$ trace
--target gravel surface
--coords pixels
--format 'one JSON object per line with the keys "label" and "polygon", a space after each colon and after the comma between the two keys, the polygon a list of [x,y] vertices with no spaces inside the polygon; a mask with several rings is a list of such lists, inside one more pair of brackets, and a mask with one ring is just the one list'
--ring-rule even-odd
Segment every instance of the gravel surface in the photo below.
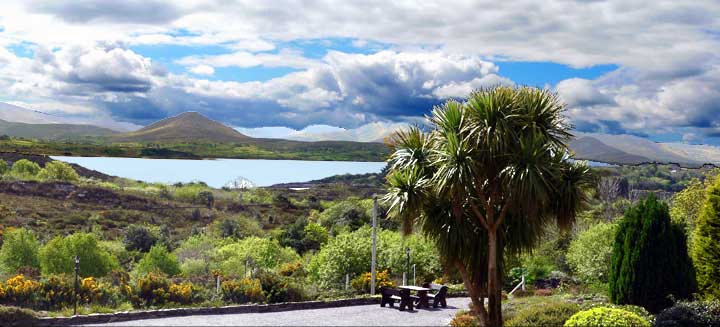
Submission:
{"label": "gravel surface", "polygon": [[321,309],[286,311],[282,312],[215,315],[202,315],[129,321],[106,324],[101,326],[388,326],[447,326],[457,311],[461,309],[467,309],[469,302],[468,298],[448,298],[448,308],[428,309],[417,309],[413,312],[399,311],[396,304],[395,308],[381,307],[377,304],[373,305],[355,306]]}

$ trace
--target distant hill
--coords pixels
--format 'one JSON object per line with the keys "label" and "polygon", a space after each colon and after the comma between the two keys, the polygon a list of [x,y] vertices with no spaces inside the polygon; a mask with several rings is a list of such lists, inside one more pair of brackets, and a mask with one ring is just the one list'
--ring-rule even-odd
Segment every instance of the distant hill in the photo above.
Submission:
{"label": "distant hill", "polygon": [[138,130],[141,126],[132,123],[115,121],[109,117],[103,118],[69,118],[46,113],[17,106],[6,103],[0,102],[0,120],[14,123],[37,124],[65,124],[80,125],[95,126],[120,132],[125,132]]}
{"label": "distant hill", "polygon": [[190,141],[208,141],[222,143],[245,142],[251,140],[251,138],[219,122],[210,119],[197,112],[186,112],[176,116],[161,120],[134,132],[117,135],[113,137],[113,141],[124,142],[167,142]]}
{"label": "distant hill", "polygon": [[630,135],[616,135],[593,133],[575,133],[577,138],[570,142],[570,147],[575,153],[576,158],[603,162],[625,164],[635,164],[645,162],[676,163],[687,166],[699,166],[707,163],[720,164],[720,147],[705,145],[695,145],[679,143],[659,143],[641,137]]}
{"label": "distant hill", "polygon": [[597,161],[613,163],[636,164],[646,162],[651,162],[652,160],[646,157],[627,153],[616,148],[610,146],[593,137],[580,137],[570,142],[570,147],[575,153],[575,158]]}
{"label": "distant hill", "polygon": [[50,140],[62,140],[77,139],[86,137],[107,136],[118,133],[112,130],[100,127],[90,125],[70,124],[33,124],[10,122],[4,120],[0,120],[0,135],[6,135],[16,137],[30,138]]}

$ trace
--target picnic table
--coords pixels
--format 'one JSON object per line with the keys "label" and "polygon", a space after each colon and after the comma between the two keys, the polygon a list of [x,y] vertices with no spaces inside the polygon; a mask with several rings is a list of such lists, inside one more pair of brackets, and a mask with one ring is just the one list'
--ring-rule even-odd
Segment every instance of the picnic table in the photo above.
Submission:
{"label": "picnic table", "polygon": [[417,292],[417,296],[410,296],[417,301],[417,308],[425,307],[423,308],[429,308],[428,293],[432,289],[428,288],[415,286],[398,286],[399,289],[403,289],[405,290]]}

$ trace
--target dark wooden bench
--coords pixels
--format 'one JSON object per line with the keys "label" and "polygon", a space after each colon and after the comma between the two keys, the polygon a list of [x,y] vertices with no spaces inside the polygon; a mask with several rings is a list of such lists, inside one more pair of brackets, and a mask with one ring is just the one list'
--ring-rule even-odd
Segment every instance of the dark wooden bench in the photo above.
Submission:
{"label": "dark wooden bench", "polygon": [[381,299],[381,307],[385,307],[385,304],[389,304],[393,308],[395,301],[399,301],[399,310],[403,312],[406,308],[410,311],[413,311],[413,302],[409,290],[400,290],[392,288],[384,287],[380,287]]}
{"label": "dark wooden bench", "polygon": [[437,292],[428,292],[427,297],[432,300],[434,309],[440,305],[444,308],[448,307],[447,306],[446,297],[447,297],[448,287],[443,285],[440,285],[432,283],[424,283],[423,287],[432,289]]}

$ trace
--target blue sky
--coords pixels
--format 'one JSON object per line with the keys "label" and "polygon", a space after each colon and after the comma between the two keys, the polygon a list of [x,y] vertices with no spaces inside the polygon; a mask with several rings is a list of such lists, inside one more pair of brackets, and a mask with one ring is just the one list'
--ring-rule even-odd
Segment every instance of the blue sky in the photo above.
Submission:
{"label": "blue sky", "polygon": [[638,135],[657,141],[720,144],[720,135],[720,19],[720,3],[700,0],[691,6],[670,0],[638,4],[617,0],[600,2],[558,1],[549,5],[523,0],[510,4],[454,1],[411,3],[370,2],[355,4],[232,1],[213,3],[156,0],[109,2],[96,0],[62,1],[6,1],[0,4],[0,101],[61,116],[84,117],[88,120],[141,125],[191,109],[249,132],[278,133],[304,129],[332,131],[353,130],[356,137],[387,132],[399,125],[418,122],[434,106],[450,98],[462,98],[474,89],[495,85],[529,85],[553,90],[567,103],[566,117],[579,131]]}

